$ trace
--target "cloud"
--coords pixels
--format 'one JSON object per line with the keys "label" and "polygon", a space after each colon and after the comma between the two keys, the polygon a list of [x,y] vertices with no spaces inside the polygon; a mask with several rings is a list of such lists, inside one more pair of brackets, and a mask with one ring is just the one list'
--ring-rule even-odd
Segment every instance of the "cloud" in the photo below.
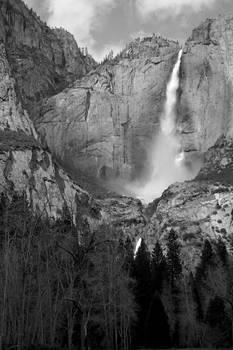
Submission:
{"label": "cloud", "polygon": [[136,0],[136,6],[139,14],[143,17],[147,17],[154,14],[159,11],[164,10],[170,12],[172,10],[174,14],[178,14],[184,7],[189,7],[193,10],[195,11],[199,11],[203,6],[210,6],[214,4],[216,0],[163,0],[159,1],[155,0]]}
{"label": "cloud", "polygon": [[58,27],[62,26],[73,34],[78,42],[79,46],[88,46],[90,49],[91,54],[95,45],[94,32],[101,24],[101,18],[107,13],[112,10],[118,0],[52,0],[48,0],[49,4],[49,10],[51,14],[48,21],[48,24],[53,27],[58,26]]}
{"label": "cloud", "polygon": [[117,44],[110,44],[112,43],[106,44],[100,48],[101,49],[95,51],[95,59],[99,62],[110,53],[111,49],[113,51],[113,55],[116,56],[124,47],[125,46],[123,42],[121,42]]}
{"label": "cloud", "polygon": [[179,38],[183,40],[189,36],[192,29],[207,17],[215,16],[222,12],[229,13],[233,8],[232,0],[125,0],[23,0],[32,8],[52,27],[62,27],[66,29],[74,35],[79,46],[87,46],[90,52],[96,60],[100,60],[113,48],[114,52],[118,51],[125,46],[125,43],[133,38],[155,32],[167,37]]}

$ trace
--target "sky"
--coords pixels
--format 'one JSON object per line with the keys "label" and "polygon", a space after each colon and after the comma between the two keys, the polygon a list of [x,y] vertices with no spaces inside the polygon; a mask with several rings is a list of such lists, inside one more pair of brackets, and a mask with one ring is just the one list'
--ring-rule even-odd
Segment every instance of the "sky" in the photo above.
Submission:
{"label": "sky", "polygon": [[204,19],[218,16],[219,14],[233,15],[233,0],[24,0],[28,6],[33,8],[48,25],[52,27],[63,27],[72,33],[75,37],[77,42],[80,47],[87,46],[90,52],[98,62],[112,49],[115,54],[123,48],[126,43],[139,36],[151,35],[153,32],[172,39],[178,40],[182,43],[190,36],[192,29],[201,23]]}

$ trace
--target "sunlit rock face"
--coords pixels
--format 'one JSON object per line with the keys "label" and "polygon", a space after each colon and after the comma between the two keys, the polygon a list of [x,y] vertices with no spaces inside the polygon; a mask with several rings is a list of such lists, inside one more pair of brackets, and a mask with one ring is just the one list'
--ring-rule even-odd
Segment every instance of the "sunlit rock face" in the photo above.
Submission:
{"label": "sunlit rock face", "polygon": [[35,120],[36,126],[42,138],[63,164],[68,164],[77,172],[82,171],[104,180],[113,180],[116,176],[125,179],[139,176],[148,165],[147,152],[152,139],[159,127],[159,120],[166,94],[166,85],[176,60],[179,49],[178,43],[160,38],[152,37],[141,40],[139,39],[132,43],[115,59],[105,63],[90,73],[81,80],[76,81],[72,87],[55,96],[45,100]]}
{"label": "sunlit rock face", "polygon": [[4,41],[8,57],[17,85],[18,92],[24,104],[27,108],[31,109],[34,103],[44,97],[53,94],[66,86],[71,82],[85,74],[93,68],[96,64],[90,57],[83,56],[72,35],[61,29],[52,30],[44,23],[39,18],[33,11],[28,9],[22,0],[2,0],[0,6],[0,26],[1,30],[0,37]]}
{"label": "sunlit rock face", "polygon": [[225,135],[232,134],[233,130],[233,92],[232,88],[233,78],[233,17],[219,17],[216,19],[208,19],[197,28],[193,32],[191,36],[185,44],[181,66],[180,81],[180,103],[178,107],[179,124],[178,126],[181,133],[183,147],[188,152],[205,152],[209,147],[213,146],[220,136]]}
{"label": "sunlit rock face", "polygon": [[[22,146],[17,145],[16,150],[0,151],[0,192],[6,192],[10,194],[13,191],[20,194],[26,194],[28,202],[35,211],[51,218],[58,218],[62,216],[65,208],[69,210],[72,215],[74,222],[86,216],[88,220],[92,218],[97,220],[100,216],[98,207],[91,198],[86,191],[83,190],[71,180],[59,166],[53,163],[51,156],[49,153],[35,146],[30,149],[29,145],[22,144]],[[0,142],[0,150],[2,145]]]}
{"label": "sunlit rock face", "polygon": [[233,232],[232,218],[233,202],[233,186],[228,184],[224,184],[207,181],[192,181],[184,183],[178,183],[171,186],[166,190],[156,204],[156,208],[145,231],[145,236],[150,249],[153,249],[154,245],[158,239],[165,248],[169,231],[173,228],[178,235],[181,246],[183,265],[189,270],[193,270],[198,264],[205,239],[216,242],[220,236],[229,248]]}

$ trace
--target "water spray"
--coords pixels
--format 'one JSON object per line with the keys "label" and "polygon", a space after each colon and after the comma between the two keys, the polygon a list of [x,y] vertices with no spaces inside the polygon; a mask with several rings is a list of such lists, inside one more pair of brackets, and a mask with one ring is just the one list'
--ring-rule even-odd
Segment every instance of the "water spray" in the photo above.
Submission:
{"label": "water spray", "polygon": [[171,77],[167,85],[166,94],[166,99],[163,112],[160,119],[160,130],[154,141],[150,157],[150,164],[151,164],[149,180],[143,185],[137,182],[129,185],[128,188],[138,198],[144,202],[148,203],[161,196],[164,190],[172,184],[176,182],[180,182],[193,179],[197,174],[199,167],[187,167],[185,153],[182,149],[180,139],[177,132],[177,117],[176,113],[177,97],[177,91],[179,87],[179,74],[182,58],[182,50],[180,50],[178,57],[172,72]]}

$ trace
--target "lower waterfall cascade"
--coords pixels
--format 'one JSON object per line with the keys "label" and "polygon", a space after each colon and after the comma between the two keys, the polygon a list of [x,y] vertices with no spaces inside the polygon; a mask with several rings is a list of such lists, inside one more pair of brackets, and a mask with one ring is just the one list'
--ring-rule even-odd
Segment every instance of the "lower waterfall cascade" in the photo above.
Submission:
{"label": "lower waterfall cascade", "polygon": [[171,77],[167,85],[166,94],[166,99],[163,112],[160,118],[160,129],[153,142],[149,156],[151,166],[147,180],[143,182],[135,182],[130,184],[128,188],[134,195],[144,203],[148,203],[161,196],[164,190],[174,183],[193,179],[197,174],[200,168],[200,166],[191,167],[187,166],[185,153],[182,149],[180,139],[177,130],[176,122],[177,120],[176,110],[177,100],[177,93],[179,86],[179,75],[183,51],[182,48],[179,52],[178,57],[172,72]]}

